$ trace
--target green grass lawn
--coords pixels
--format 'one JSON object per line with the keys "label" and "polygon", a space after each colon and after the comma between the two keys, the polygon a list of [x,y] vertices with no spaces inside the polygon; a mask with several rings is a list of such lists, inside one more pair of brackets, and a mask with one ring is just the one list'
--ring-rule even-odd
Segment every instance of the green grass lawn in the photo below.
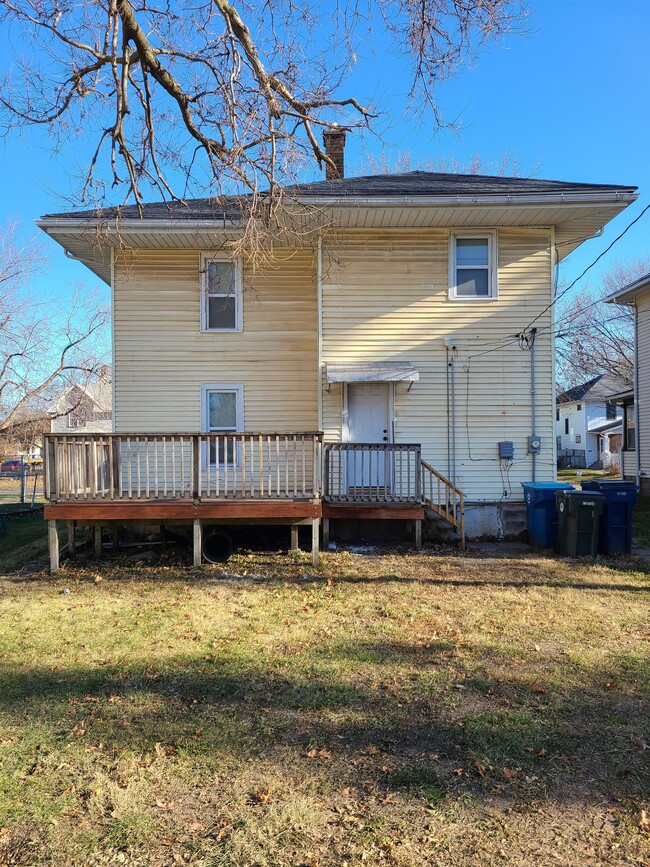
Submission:
{"label": "green grass lawn", "polygon": [[0,570],[13,569],[32,561],[38,557],[45,557],[47,550],[47,526],[44,520],[42,511],[32,512],[28,509],[24,510],[23,514],[14,514],[20,507],[14,505],[10,507],[0,507],[0,513],[12,512],[11,516],[5,514],[4,521],[6,528],[4,533],[0,528]]}
{"label": "green grass lawn", "polygon": [[633,544],[650,549],[650,497],[638,497],[633,516]]}
{"label": "green grass lawn", "polygon": [[618,479],[620,474],[607,471],[587,469],[580,470],[572,469],[557,470],[557,477],[559,481],[569,482],[578,486],[583,481],[588,481],[602,479]]}
{"label": "green grass lawn", "polygon": [[238,554],[226,566],[192,571],[165,560],[147,569],[122,564],[80,562],[51,579],[44,574],[4,575],[0,589],[0,865],[311,865],[646,864],[650,858],[650,841],[641,810],[649,810],[650,693],[648,679],[648,612],[650,577],[639,562],[579,563],[533,556],[516,559],[396,551],[368,556],[341,551],[327,553],[316,570],[305,555]]}

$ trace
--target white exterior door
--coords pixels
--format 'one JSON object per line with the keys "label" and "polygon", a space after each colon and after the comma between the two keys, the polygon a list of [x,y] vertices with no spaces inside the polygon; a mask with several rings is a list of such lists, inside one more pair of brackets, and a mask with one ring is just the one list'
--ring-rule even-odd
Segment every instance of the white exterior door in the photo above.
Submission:
{"label": "white exterior door", "polygon": [[[348,441],[354,443],[388,443],[391,439],[390,385],[386,383],[370,384],[348,384]],[[389,483],[389,453],[376,450],[353,451],[349,454],[348,465],[348,486],[357,488],[386,487]]]}

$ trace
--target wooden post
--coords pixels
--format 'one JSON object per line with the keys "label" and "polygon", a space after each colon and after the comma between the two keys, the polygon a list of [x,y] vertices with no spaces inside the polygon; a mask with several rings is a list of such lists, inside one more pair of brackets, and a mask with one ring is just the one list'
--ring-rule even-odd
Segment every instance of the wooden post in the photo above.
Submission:
{"label": "wooden post", "polygon": [[420,550],[422,545],[422,521],[417,519],[414,523],[414,532],[415,546],[416,550]]}
{"label": "wooden post", "polygon": [[54,520],[48,520],[48,541],[49,547],[50,573],[53,574],[57,573],[59,569],[59,541],[57,529],[57,522]]}
{"label": "wooden post", "polygon": [[291,551],[299,551],[299,530],[298,525],[291,525]]}
{"label": "wooden post", "polygon": [[320,520],[317,518],[312,520],[312,565],[316,566],[319,561],[319,528]]}
{"label": "wooden post", "polygon": [[102,552],[102,528],[100,523],[96,523],[94,527],[94,554],[97,559],[101,558]]}
{"label": "wooden post", "polygon": [[165,553],[167,552],[167,539],[166,526],[164,525],[160,525],[161,547],[162,552]]}
{"label": "wooden post", "polygon": [[68,529],[68,550],[70,557],[75,557],[77,552],[76,539],[76,523],[73,519],[73,521],[68,521],[67,525]]}
{"label": "wooden post", "polygon": [[120,549],[119,534],[119,524],[115,521],[112,526],[112,547],[113,551],[117,551]]}
{"label": "wooden post", "polygon": [[202,525],[200,519],[195,519],[193,525],[193,566],[196,568],[200,567],[202,562]]}
{"label": "wooden post", "polygon": [[322,518],[322,539],[323,549],[327,550],[330,540],[330,518]]}

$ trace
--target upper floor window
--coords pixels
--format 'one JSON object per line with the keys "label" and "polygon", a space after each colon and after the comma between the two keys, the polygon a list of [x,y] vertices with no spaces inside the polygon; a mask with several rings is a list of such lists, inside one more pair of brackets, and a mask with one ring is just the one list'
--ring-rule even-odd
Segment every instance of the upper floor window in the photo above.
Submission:
{"label": "upper floor window", "polygon": [[582,410],[582,404],[580,403],[578,403],[576,407],[577,412]]}
{"label": "upper floor window", "polygon": [[240,259],[232,259],[225,255],[203,254],[201,258],[201,294],[202,298],[201,321],[201,329],[207,331],[239,331],[243,330],[242,289],[242,264]]}
{"label": "upper floor window", "polygon": [[452,234],[450,240],[450,257],[449,298],[461,300],[481,300],[497,298],[496,239],[496,232],[490,232],[483,234]]}
{"label": "upper floor window", "polygon": [[565,416],[565,420],[564,429],[565,435],[569,435],[569,418]]}
{"label": "upper floor window", "polygon": [[560,411],[558,408],[556,411],[556,421],[559,421],[560,419]]}
{"label": "upper floor window", "polygon": [[606,402],[606,419],[617,419],[617,408],[615,404],[610,402]]}

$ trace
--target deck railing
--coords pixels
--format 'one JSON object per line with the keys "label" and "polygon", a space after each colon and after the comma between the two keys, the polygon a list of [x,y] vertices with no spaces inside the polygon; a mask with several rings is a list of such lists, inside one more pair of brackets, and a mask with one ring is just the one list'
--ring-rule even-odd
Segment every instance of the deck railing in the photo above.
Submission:
{"label": "deck railing", "polygon": [[465,548],[464,494],[465,493],[442,475],[425,461],[422,461],[422,484],[423,488],[422,495],[424,504],[439,515],[456,528],[460,537],[461,549]]}
{"label": "deck railing", "polygon": [[419,504],[421,500],[421,448],[419,444],[376,443],[326,443],[324,447],[325,462],[324,471],[324,490],[326,500],[335,503],[389,503]]}
{"label": "deck railing", "polygon": [[161,434],[49,434],[45,436],[46,481],[45,496],[51,500],[106,499],[115,500],[148,499],[276,499],[309,500],[321,497],[322,434],[317,432],[259,433]]}

